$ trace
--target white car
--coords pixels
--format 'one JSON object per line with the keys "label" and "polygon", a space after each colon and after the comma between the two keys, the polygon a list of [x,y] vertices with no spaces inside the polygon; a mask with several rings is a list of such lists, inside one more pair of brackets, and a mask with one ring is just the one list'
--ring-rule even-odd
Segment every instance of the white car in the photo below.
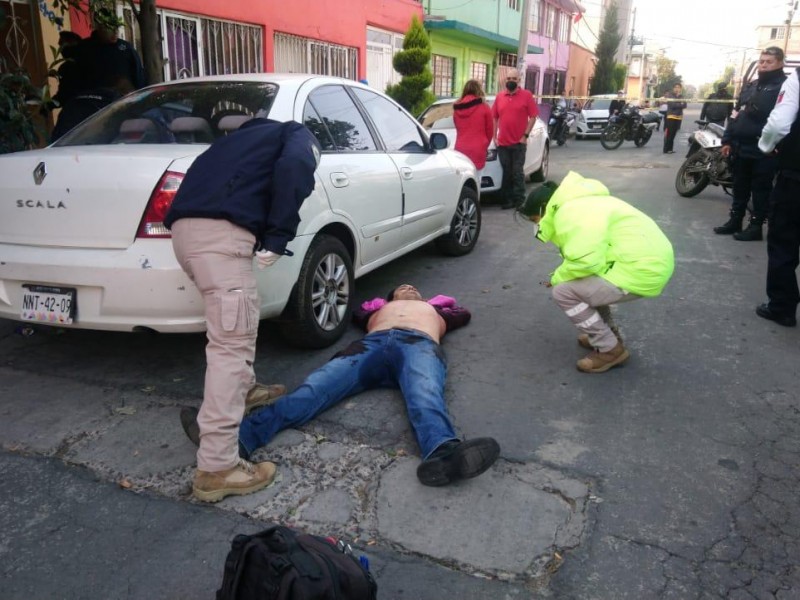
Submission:
{"label": "white car", "polygon": [[201,294],[178,266],[163,219],[190,164],[213,141],[255,115],[304,123],[318,138],[323,149],[314,192],[304,202],[296,238],[288,246],[295,256],[285,256],[268,270],[255,270],[261,301],[261,318],[279,317],[288,341],[307,347],[323,347],[336,341],[348,327],[355,279],[433,240],[445,254],[462,255],[474,249],[482,224],[475,167],[463,154],[447,149],[445,136],[428,136],[414,118],[389,98],[359,83],[339,78],[292,74],[256,74],[189,79],[152,86],[126,96],[89,118],[48,148],[0,156],[0,318],[67,327],[122,331],[192,332],[206,329]]}
{"label": "white car", "polygon": [[609,118],[609,108],[611,101],[617,98],[617,94],[604,94],[602,95],[596,95],[589,98],[578,113],[576,121],[576,139],[582,139],[585,137],[599,137],[607,125]]}
{"label": "white car", "polygon": [[[524,169],[525,177],[537,182],[544,181],[547,177],[549,165],[549,142],[547,125],[538,117],[528,139]],[[450,148],[454,148],[456,137],[456,131],[453,119],[453,106],[457,99],[453,98],[447,98],[438,101],[430,105],[419,117],[419,121],[429,133],[444,133],[448,139]],[[503,171],[493,141],[487,151],[487,161],[481,176],[481,192],[493,192],[501,190]],[[495,100],[495,96],[486,96],[486,102],[491,106]]]}

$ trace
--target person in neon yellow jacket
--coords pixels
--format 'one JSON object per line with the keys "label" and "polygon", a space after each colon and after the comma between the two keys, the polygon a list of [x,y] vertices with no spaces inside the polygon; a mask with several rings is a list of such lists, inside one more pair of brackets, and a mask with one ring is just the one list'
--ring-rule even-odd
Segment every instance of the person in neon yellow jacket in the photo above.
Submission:
{"label": "person in neon yellow jacket", "polygon": [[517,212],[538,225],[537,238],[546,243],[551,242],[559,248],[563,261],[545,285],[552,288],[553,298],[579,330],[578,344],[594,351],[576,363],[578,370],[591,373],[601,373],[626,361],[629,356],[611,316],[609,305],[662,294],[674,270],[674,255],[670,242],[652,219],[626,202],[612,196],[606,186],[597,180],[585,178],[576,172],[570,172],[559,185],[549,181],[530,194]]}

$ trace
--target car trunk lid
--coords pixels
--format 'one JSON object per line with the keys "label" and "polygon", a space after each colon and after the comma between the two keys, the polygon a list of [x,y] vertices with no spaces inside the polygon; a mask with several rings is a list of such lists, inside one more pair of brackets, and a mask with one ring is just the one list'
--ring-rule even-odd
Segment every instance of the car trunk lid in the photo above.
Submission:
{"label": "car trunk lid", "polygon": [[176,153],[176,145],[157,145],[133,148],[125,145],[108,146],[64,147],[18,153],[0,157],[0,180],[5,201],[0,204],[0,243],[58,247],[76,247],[118,249],[127,248],[134,240],[146,206],[162,175],[179,156],[200,154],[206,146],[187,148],[185,153]]}

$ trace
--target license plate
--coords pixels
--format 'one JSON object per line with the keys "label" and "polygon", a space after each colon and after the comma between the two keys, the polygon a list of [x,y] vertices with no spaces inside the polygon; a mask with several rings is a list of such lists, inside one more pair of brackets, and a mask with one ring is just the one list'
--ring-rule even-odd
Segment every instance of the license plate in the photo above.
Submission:
{"label": "license plate", "polygon": [[23,320],[56,324],[72,324],[76,314],[77,298],[77,291],[73,288],[69,288],[24,284],[24,289],[22,301],[21,317]]}

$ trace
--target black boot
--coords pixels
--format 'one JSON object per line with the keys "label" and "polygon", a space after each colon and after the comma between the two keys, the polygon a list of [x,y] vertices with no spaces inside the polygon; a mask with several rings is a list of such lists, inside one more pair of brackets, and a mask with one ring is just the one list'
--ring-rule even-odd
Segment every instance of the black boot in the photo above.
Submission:
{"label": "black boot", "polygon": [[713,231],[717,234],[728,235],[737,233],[742,231],[742,223],[744,216],[731,211],[729,220],[721,226],[714,227]]}
{"label": "black boot", "polygon": [[751,218],[746,229],[733,235],[734,239],[741,241],[759,241],[763,239],[762,224],[763,226],[763,219],[754,217]]}

